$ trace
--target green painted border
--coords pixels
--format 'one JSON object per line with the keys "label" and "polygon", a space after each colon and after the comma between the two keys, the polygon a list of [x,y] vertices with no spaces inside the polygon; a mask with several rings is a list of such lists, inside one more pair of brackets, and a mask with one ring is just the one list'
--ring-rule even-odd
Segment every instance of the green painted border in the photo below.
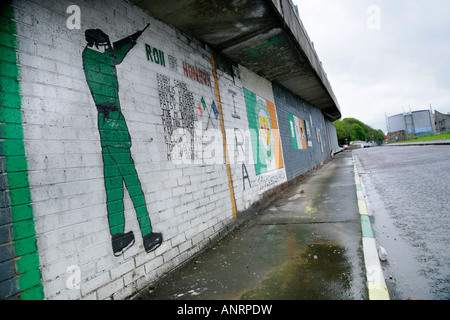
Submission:
{"label": "green painted border", "polygon": [[2,4],[0,11],[0,154],[5,157],[5,168],[8,186],[11,216],[12,236],[15,252],[14,262],[15,266],[15,277],[19,290],[17,297],[22,300],[44,300],[44,293],[41,281],[41,275],[34,220],[31,196],[29,185],[27,163],[23,138],[19,69],[16,51],[18,47],[16,36],[17,32],[14,17],[14,10],[10,1],[6,4]]}
{"label": "green painted border", "polygon": [[365,237],[370,238],[374,238],[374,235],[372,230],[371,223],[370,219],[368,215],[361,215],[361,220],[362,236]]}
{"label": "green painted border", "polygon": [[[367,287],[370,300],[390,300],[388,289],[384,280],[383,272],[379,260],[376,246],[376,242],[369,215],[366,202],[364,198],[361,182],[357,168],[354,154],[352,153],[352,159],[354,171],[355,186],[360,216],[362,239],[363,253],[366,267]],[[378,280],[373,282],[374,276],[378,272],[380,276],[374,278]],[[369,267],[371,268],[370,273],[369,275]],[[378,279],[383,279],[382,282]]]}

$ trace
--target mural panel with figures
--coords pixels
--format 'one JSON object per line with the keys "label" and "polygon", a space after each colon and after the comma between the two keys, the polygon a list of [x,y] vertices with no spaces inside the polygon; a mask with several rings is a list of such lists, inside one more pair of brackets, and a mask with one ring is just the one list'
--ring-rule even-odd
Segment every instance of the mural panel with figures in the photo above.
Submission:
{"label": "mural panel with figures", "polygon": [[307,140],[306,136],[307,136],[305,128],[304,121],[288,112],[287,111],[287,116],[289,125],[289,129],[291,134],[291,145],[292,149],[297,150],[307,149]]}
{"label": "mural panel with figures", "polygon": [[283,168],[283,161],[279,134],[275,108],[274,104],[264,99],[245,88],[244,89],[245,103],[246,105],[248,121],[251,138],[253,157],[256,175],[282,168]]}

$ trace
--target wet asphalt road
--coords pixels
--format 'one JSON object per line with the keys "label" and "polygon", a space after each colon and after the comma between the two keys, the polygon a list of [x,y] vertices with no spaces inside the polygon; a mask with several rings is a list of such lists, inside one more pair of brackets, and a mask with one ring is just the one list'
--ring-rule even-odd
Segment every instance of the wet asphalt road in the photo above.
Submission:
{"label": "wet asphalt road", "polygon": [[403,300],[411,297],[437,300],[450,299],[450,150],[450,146],[386,146],[353,151],[363,186],[377,244],[385,248],[389,258],[382,265],[391,299]]}

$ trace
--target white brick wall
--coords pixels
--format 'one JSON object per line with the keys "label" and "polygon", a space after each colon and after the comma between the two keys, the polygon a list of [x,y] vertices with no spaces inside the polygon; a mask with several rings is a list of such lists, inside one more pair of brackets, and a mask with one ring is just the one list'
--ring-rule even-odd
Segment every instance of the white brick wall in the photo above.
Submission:
{"label": "white brick wall", "polygon": [[[286,181],[286,176],[283,168],[264,173],[257,176],[255,171],[251,140],[249,132],[249,127],[245,102],[243,91],[244,87],[270,102],[274,103],[274,97],[271,82],[261,77],[239,64],[239,72],[240,80],[235,81],[236,85],[233,85],[232,78],[228,81],[219,82],[221,86],[221,92],[227,93],[231,90],[237,94],[222,94],[226,110],[224,116],[227,129],[227,141],[229,150],[235,150],[235,135],[238,135],[238,143],[243,143],[243,150],[238,146],[239,158],[235,158],[236,163],[232,165],[232,177],[234,184],[234,190],[238,211],[242,211],[248,209],[252,203],[260,199],[263,192],[276,186]],[[272,177],[279,177],[269,186],[260,182],[265,179]],[[236,105],[236,112],[240,117],[240,119],[232,116],[234,109],[233,105]],[[244,181],[243,177],[248,172],[251,188],[247,179]],[[243,171],[242,163],[244,163],[247,172]],[[238,129],[237,134],[233,129]]]}
{"label": "white brick wall", "polygon": [[[234,221],[226,168],[224,163],[204,164],[200,159],[198,164],[176,164],[168,159],[158,90],[157,73],[169,77],[173,87],[178,82],[184,82],[195,99],[195,117],[204,135],[207,129],[215,128],[219,134],[214,144],[203,144],[204,156],[211,155],[212,146],[219,156],[223,153],[220,124],[211,109],[211,103],[218,105],[209,50],[196,40],[191,42],[179,31],[154,19],[138,8],[124,1],[78,1],[81,12],[81,30],[66,28],[67,8],[74,1],[24,1],[13,1],[17,23],[25,142],[45,297],[49,299],[96,299],[123,298],[155,280],[198,252],[220,232]],[[161,247],[150,253],[145,253],[133,205],[125,191],[125,231],[134,231],[136,243],[120,257],[113,256],[107,213],[100,139],[97,127],[97,112],[84,76],[81,54],[85,46],[84,30],[99,28],[110,36],[112,43],[142,28],[147,23],[152,24],[142,35],[137,44],[118,67],[119,91],[121,105],[133,143],[131,151],[146,199],[154,231],[162,233],[164,240]],[[228,149],[234,156],[235,138],[235,127],[244,138],[249,129],[243,90],[244,86],[269,101],[274,102],[271,83],[240,66],[241,79],[237,79],[221,70],[217,70]],[[255,175],[250,141],[248,139],[244,158],[251,185],[243,185],[242,162],[232,163],[231,169],[237,209],[243,211],[260,198],[262,192],[285,181],[284,168],[264,174],[279,177],[273,185],[267,186],[261,177]],[[209,73],[211,86],[205,85],[184,75],[183,62]],[[145,43],[165,53],[165,67],[147,60]],[[73,265],[80,267],[80,289],[69,289],[66,284],[69,275],[67,268]],[[201,117],[197,105],[203,96],[210,113],[204,109]],[[177,59],[176,71],[169,67],[169,55]]]}

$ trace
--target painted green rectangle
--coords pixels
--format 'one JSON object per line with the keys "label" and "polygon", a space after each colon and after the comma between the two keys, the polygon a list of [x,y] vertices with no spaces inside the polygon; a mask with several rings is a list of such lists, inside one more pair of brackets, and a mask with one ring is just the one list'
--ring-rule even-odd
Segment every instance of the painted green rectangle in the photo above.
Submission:
{"label": "painted green rectangle", "polygon": [[24,291],[35,286],[40,284],[41,278],[40,272],[38,269],[34,269],[27,272],[23,274],[19,277],[19,282],[20,288],[23,292]]}
{"label": "painted green rectangle", "polygon": [[0,92],[0,107],[5,108],[16,109],[20,109],[20,95],[16,93],[4,92]]}
{"label": "painted green rectangle", "polygon": [[11,5],[11,1],[7,1],[0,6],[0,122],[2,126],[0,130],[0,153],[3,159],[1,164],[2,172],[6,172],[8,189],[7,193],[9,205],[7,210],[2,210],[1,214],[10,213],[10,218],[1,217],[1,221],[12,221],[13,237],[11,244],[14,254],[8,260],[14,261],[16,267],[14,283],[18,284],[18,288],[13,292],[5,293],[0,291],[0,298],[14,297],[24,300],[45,298],[41,282],[41,275],[39,267],[39,258],[36,237],[28,178],[28,170],[23,139],[19,67],[17,56],[18,43],[16,37],[17,33],[14,14],[14,9]]}
{"label": "painted green rectangle", "polygon": [[22,126],[18,124],[0,124],[0,139],[11,139],[22,140],[23,138],[23,133]]}
{"label": "painted green rectangle", "polygon": [[7,123],[12,123],[21,124],[22,122],[21,109],[0,107],[0,122]]}
{"label": "painted green rectangle", "polygon": [[297,150],[299,149],[298,147],[296,134],[295,129],[294,118],[292,114],[288,112],[287,113],[288,122],[289,126],[289,130],[291,139],[291,146],[293,150]]}
{"label": "painted green rectangle", "polygon": [[22,239],[15,241],[15,244],[16,256],[21,256],[27,254],[32,253],[37,251],[36,238],[34,237],[30,237],[28,238]]}
{"label": "painted green rectangle", "polygon": [[14,238],[17,242],[17,240],[26,238],[31,237],[35,234],[35,226],[34,221],[30,219],[31,220],[25,220],[18,222],[16,222],[12,224],[14,234]]}
{"label": "painted green rectangle", "polygon": [[3,6],[0,11],[0,15],[1,17],[5,17],[8,19],[12,19],[10,18],[14,16],[14,11],[11,5],[10,4],[11,1],[4,1],[6,2],[2,3]]}
{"label": "painted green rectangle", "polygon": [[15,64],[7,62],[1,61],[0,66],[0,78],[1,76],[5,76],[7,77],[16,70],[17,66]]}
{"label": "painted green rectangle", "polygon": [[13,172],[8,174],[8,180],[10,187],[10,189],[19,188],[28,188],[29,186],[28,176],[27,172],[21,171],[23,172]]}
{"label": "painted green rectangle", "polygon": [[17,205],[11,206],[11,208],[12,222],[14,222],[31,219],[33,218],[33,212],[31,204],[26,204],[22,205]]}
{"label": "painted green rectangle", "polygon": [[6,165],[6,170],[8,173],[23,171],[27,171],[27,161],[25,156],[8,156],[5,161]]}
{"label": "painted green rectangle", "polygon": [[0,77],[0,87],[3,92],[11,92],[13,93],[18,92],[19,88],[19,85],[17,80],[12,78],[6,77]]}
{"label": "painted green rectangle", "polygon": [[9,193],[11,205],[13,206],[16,205],[21,205],[31,203],[31,195],[29,189],[30,188],[25,188],[11,189],[11,186],[9,192]]}
{"label": "painted green rectangle", "polygon": [[2,155],[7,156],[17,156],[22,155],[25,153],[24,146],[22,142],[22,140],[10,139],[6,139],[8,140],[0,141],[0,148]]}
{"label": "painted green rectangle", "polygon": [[42,285],[38,285],[28,290],[20,295],[20,299],[23,300],[43,300],[45,296],[44,297],[44,293]]}
{"label": "painted green rectangle", "polygon": [[[3,62],[14,63],[16,62],[16,55],[15,50],[8,45],[8,39],[0,39],[0,62],[5,63]],[[4,43],[6,45],[1,45]]]}
{"label": "painted green rectangle", "polygon": [[27,272],[36,268],[37,265],[39,265],[39,256],[37,252],[33,252],[35,253],[27,254],[21,257],[16,261],[16,265],[17,273],[20,274]]}
{"label": "painted green rectangle", "polygon": [[0,30],[4,31],[8,33],[12,34],[14,30],[14,24],[12,20],[4,14],[4,12],[0,11]]}
{"label": "painted green rectangle", "polygon": [[361,220],[362,236],[365,237],[370,238],[374,238],[374,237],[371,225],[370,219],[368,215],[361,215]]}
{"label": "painted green rectangle", "polygon": [[0,33],[1,45],[5,46],[6,47],[15,48],[16,42],[15,36],[11,33],[6,31],[7,30],[1,30],[0,28]]}

